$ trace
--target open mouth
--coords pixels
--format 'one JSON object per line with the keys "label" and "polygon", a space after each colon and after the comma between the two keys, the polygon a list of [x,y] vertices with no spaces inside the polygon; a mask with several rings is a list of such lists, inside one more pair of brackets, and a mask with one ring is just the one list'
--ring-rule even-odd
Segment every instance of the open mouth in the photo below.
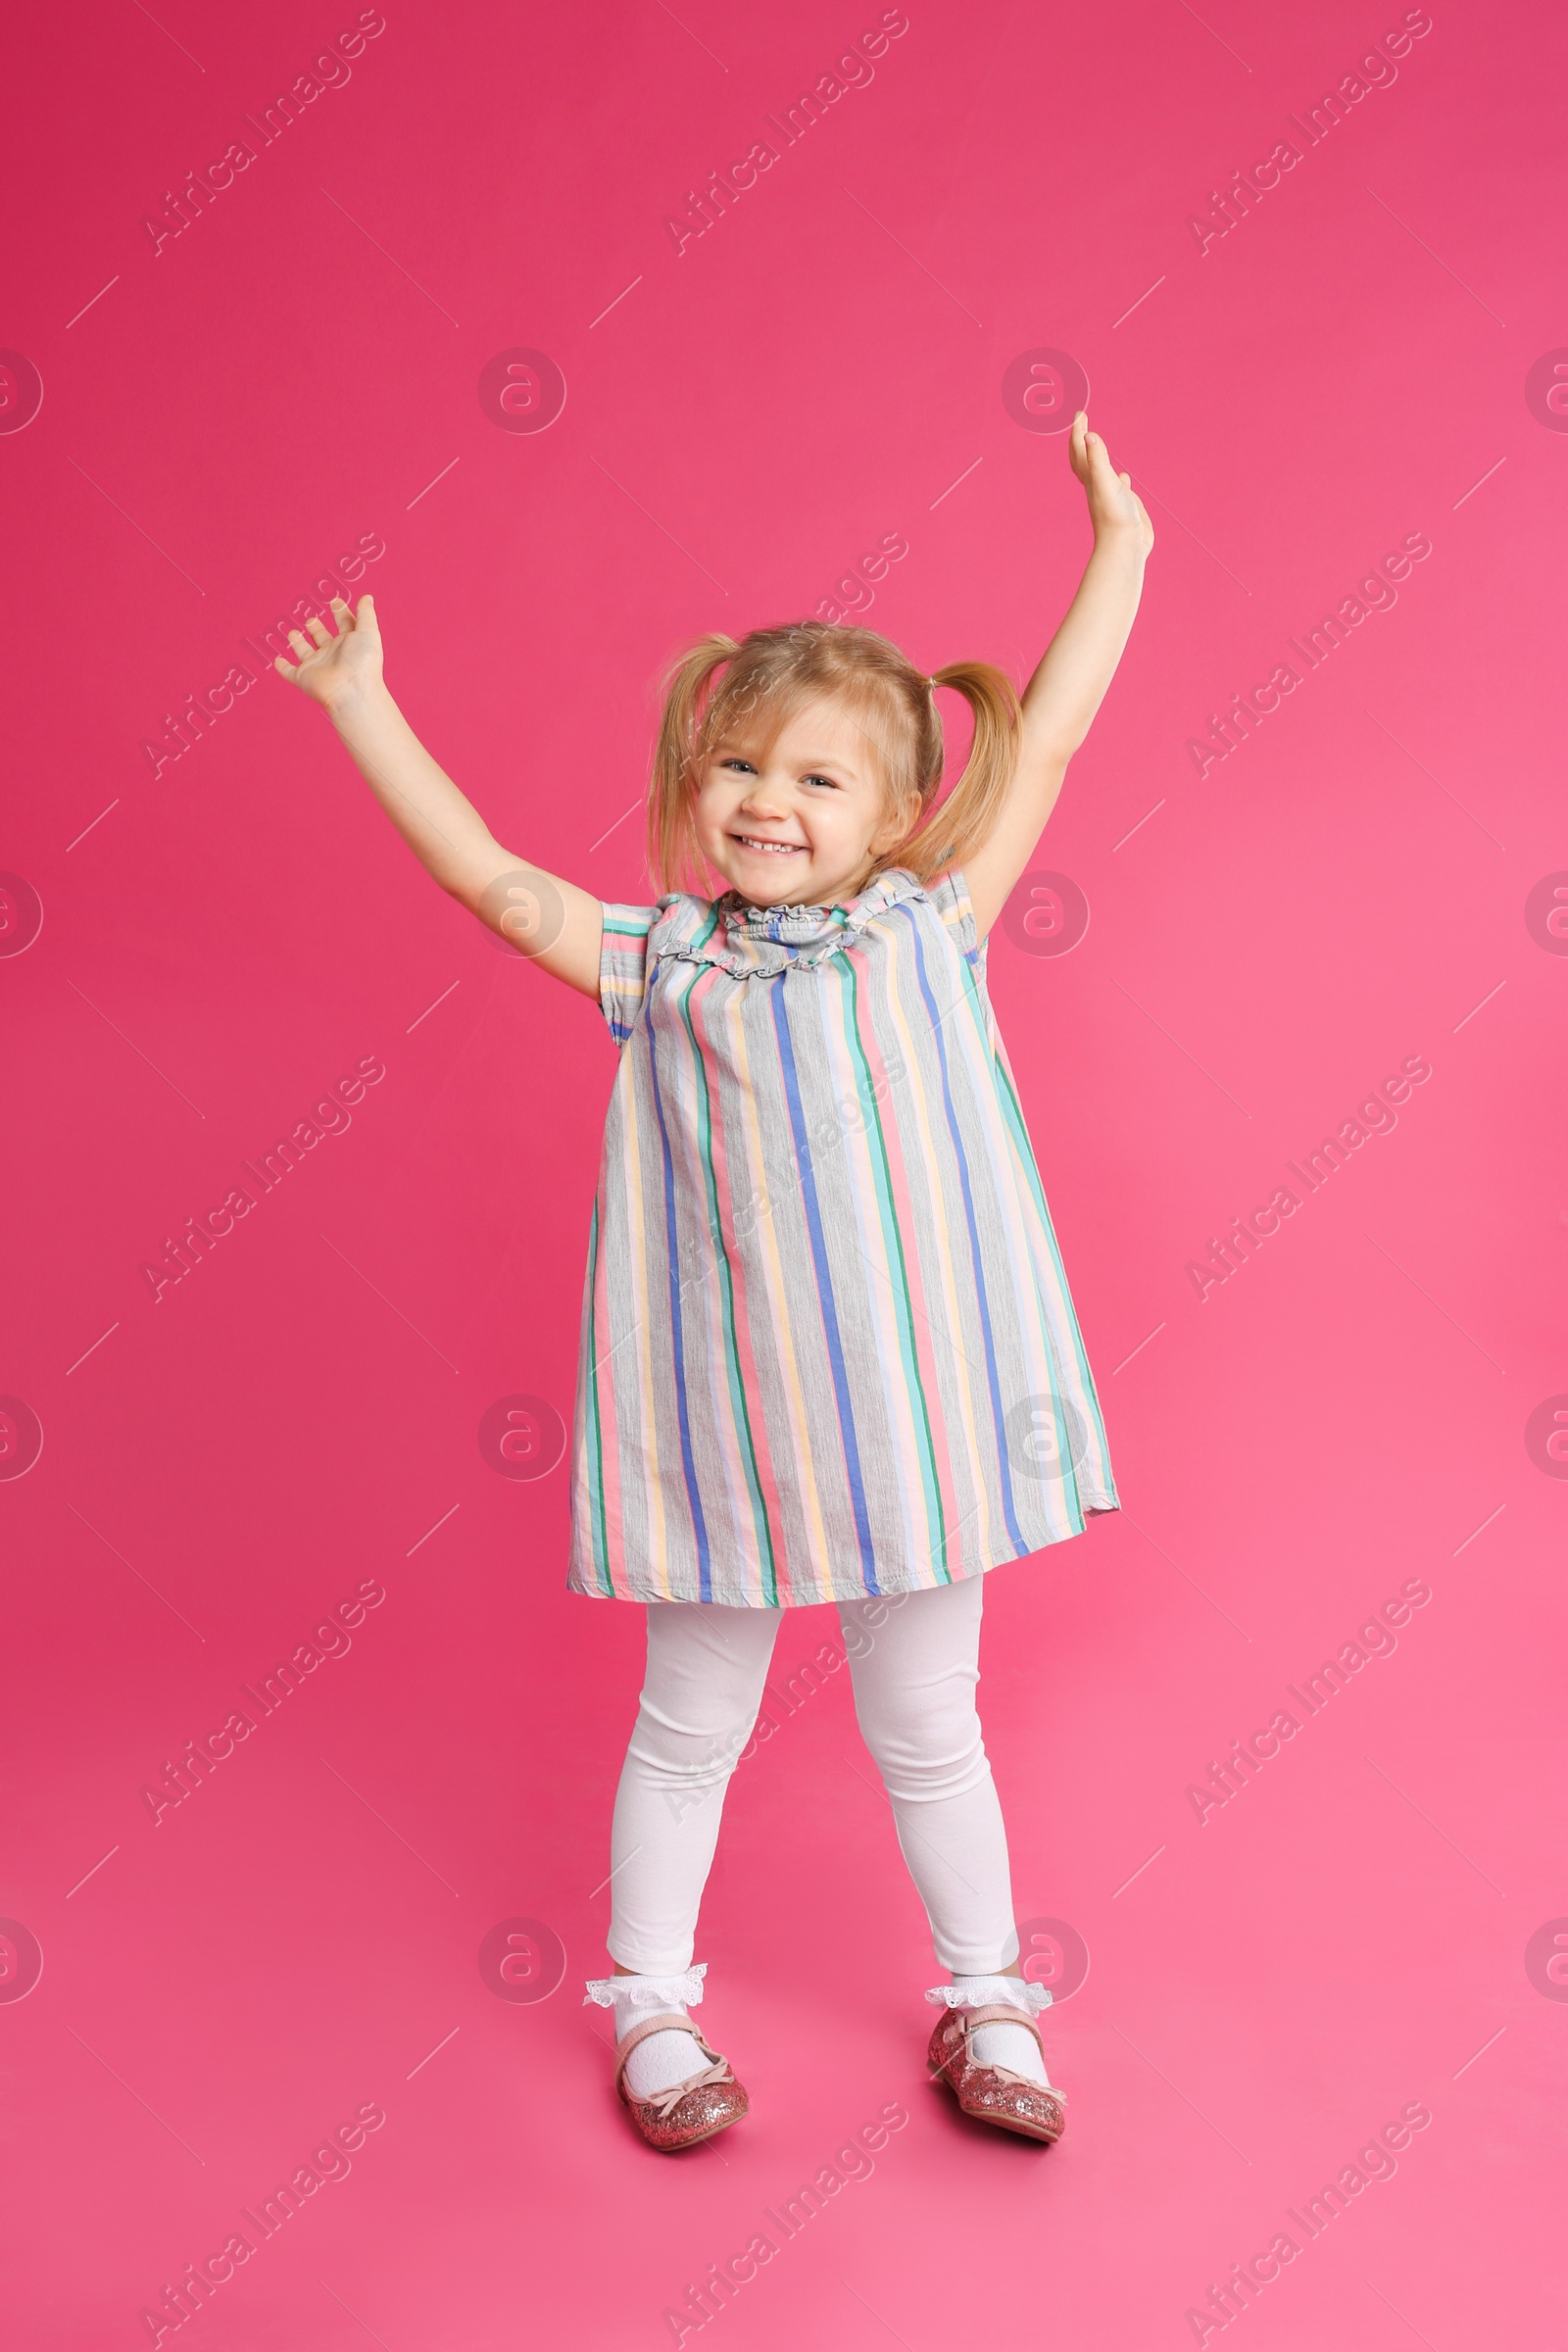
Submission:
{"label": "open mouth", "polygon": [[768,840],[764,838],[742,833],[732,833],[730,837],[738,842],[741,847],[755,853],[777,857],[799,853],[807,846]]}

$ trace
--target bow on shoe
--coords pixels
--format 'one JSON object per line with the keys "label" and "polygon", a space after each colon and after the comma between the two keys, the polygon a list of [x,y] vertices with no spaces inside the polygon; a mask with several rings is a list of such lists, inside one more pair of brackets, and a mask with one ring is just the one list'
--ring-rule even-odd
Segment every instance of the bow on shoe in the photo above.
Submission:
{"label": "bow on shoe", "polygon": [[[1024,2076],[1004,2065],[994,2063],[984,2067],[982,2071],[1001,2082],[1019,2085],[1034,2092],[1049,2096],[1054,2099],[1061,2096],[1053,2085],[1041,2083],[1033,2078]],[[979,2069],[980,2063],[971,2057],[970,2063]]]}
{"label": "bow on shoe", "polygon": [[734,2080],[728,2061],[721,2057],[707,2068],[639,2103],[655,2106],[661,2123],[668,2122],[676,2106],[693,2091]]}

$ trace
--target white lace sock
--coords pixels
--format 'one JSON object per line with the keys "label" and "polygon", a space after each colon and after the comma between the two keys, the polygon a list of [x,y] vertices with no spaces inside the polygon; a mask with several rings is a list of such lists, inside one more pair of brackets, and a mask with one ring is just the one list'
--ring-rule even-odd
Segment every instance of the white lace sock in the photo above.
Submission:
{"label": "white lace sock", "polygon": [[[1007,2003],[1035,2016],[1053,2000],[1050,1992],[1018,1977],[999,1976],[956,1976],[951,1984],[934,1988],[925,1996],[933,2002],[955,2008]],[[1024,2026],[989,2022],[975,2029],[970,2043],[977,2064],[1002,2066],[1043,2087],[1052,2088],[1035,2036]]]}
{"label": "white lace sock", "polygon": [[[616,2043],[637,2024],[651,2015],[681,2013],[703,2001],[705,1963],[678,1976],[621,1975],[587,1983],[584,2005],[597,2005],[613,2010]],[[698,2029],[683,2031],[673,2028],[648,2035],[632,2052],[625,2067],[625,2085],[633,2097],[649,2098],[698,2073],[709,2063],[695,2037]]]}

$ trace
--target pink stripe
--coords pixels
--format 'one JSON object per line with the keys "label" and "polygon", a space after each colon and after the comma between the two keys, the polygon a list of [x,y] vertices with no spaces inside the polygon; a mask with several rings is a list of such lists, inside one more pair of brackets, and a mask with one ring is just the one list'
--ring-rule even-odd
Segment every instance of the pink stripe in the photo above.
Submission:
{"label": "pink stripe", "polygon": [[[904,1282],[910,1303],[916,1364],[925,1399],[936,1477],[950,1523],[957,1509],[947,1422],[932,1346],[932,1323],[920,1270],[906,1242],[916,1229],[912,1200],[898,1119],[887,1115],[893,1087],[870,1021],[870,998],[863,950],[851,955],[858,976],[855,999],[857,1032],[877,1095],[877,1116],[884,1145],[895,1222],[906,1241],[903,1265]],[[910,1463],[910,1474],[920,1481],[921,1501],[934,1543],[918,1461]],[[912,1428],[905,1441],[924,1452],[924,1432]],[[917,1400],[907,1396],[907,1381],[903,1384],[911,1422],[918,1409]],[[960,1573],[950,1558],[945,1563],[951,1575]],[[901,1279],[897,1263],[889,1268],[892,1280]],[[862,1149],[874,1149],[867,1140]]]}
{"label": "pink stripe", "polygon": [[598,1202],[600,1247],[595,1270],[592,1325],[589,1333],[590,1370],[596,1365],[600,1406],[600,1453],[604,1471],[603,1509],[607,1565],[614,1592],[623,1595],[626,1585],[621,1511],[620,1461],[617,1403],[612,1357],[600,1361],[609,1346],[609,1302],[605,1229],[608,1206],[608,1190],[602,1183]]}
{"label": "pink stripe", "polygon": [[[762,1394],[751,1332],[749,1304],[735,1232],[735,1208],[722,1099],[711,1053],[703,1052],[704,1067],[708,1078],[711,1160],[721,1232],[729,1262],[736,1344],[745,1397],[755,1400]],[[722,1319],[721,1286],[716,1276],[710,1286],[714,1298],[711,1385],[731,1458],[731,1487],[752,1543],[760,1598],[766,1590],[767,1572],[754,1533],[755,1518],[746,1454],[746,1432],[737,1424],[728,1382],[721,1369],[729,1343]],[[781,1605],[794,1598],[784,1566],[785,1537],[780,1493],[760,1413],[754,1411],[749,1418],[756,1473],[772,1541],[772,1557]],[[692,991],[693,1000],[710,995],[719,975],[710,968]],[[739,1028],[742,999],[735,997],[731,1023]],[[704,1033],[694,1020],[700,1041]]]}

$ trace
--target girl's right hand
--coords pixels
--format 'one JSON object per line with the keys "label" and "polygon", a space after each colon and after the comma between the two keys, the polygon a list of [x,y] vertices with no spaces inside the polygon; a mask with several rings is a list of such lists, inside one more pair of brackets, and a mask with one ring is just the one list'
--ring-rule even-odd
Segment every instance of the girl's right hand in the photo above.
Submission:
{"label": "girl's right hand", "polygon": [[343,597],[333,597],[330,605],[335,636],[318,615],[309,620],[309,638],[297,628],[288,632],[288,643],[299,658],[296,664],[277,657],[272,666],[282,676],[331,711],[382,681],[382,646],[371,594],[362,594],[354,612]]}
{"label": "girl's right hand", "polygon": [[1152,524],[1127,471],[1116,472],[1102,438],[1089,428],[1086,411],[1075,414],[1069,436],[1069,464],[1085,490],[1097,543],[1112,537],[1124,538],[1135,546],[1141,559],[1146,559],[1153,545]]}

